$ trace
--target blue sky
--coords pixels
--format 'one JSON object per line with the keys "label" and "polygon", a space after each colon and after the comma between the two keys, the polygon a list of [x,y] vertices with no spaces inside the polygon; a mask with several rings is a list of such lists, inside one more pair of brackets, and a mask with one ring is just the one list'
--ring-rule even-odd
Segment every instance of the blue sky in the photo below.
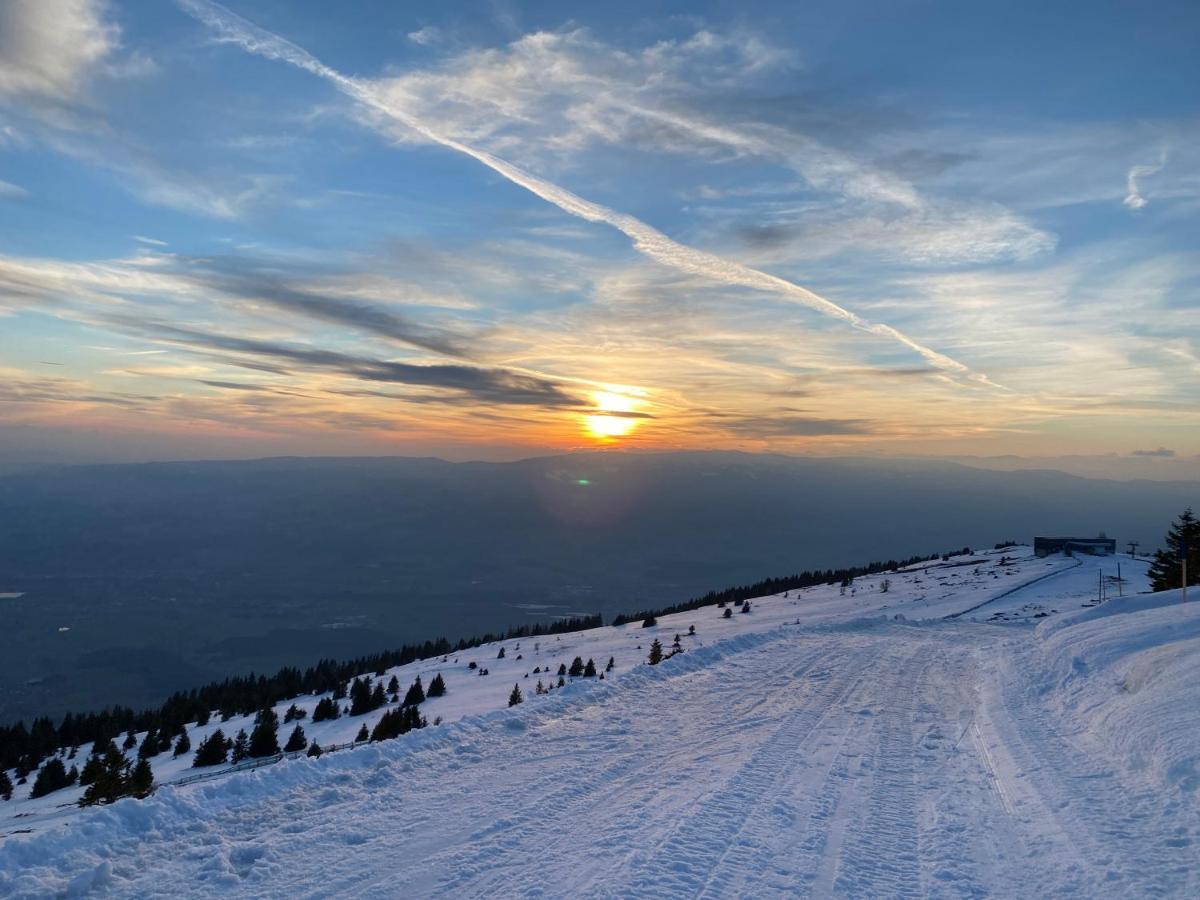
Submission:
{"label": "blue sky", "polygon": [[502,457],[594,446],[1076,460],[1127,476],[1200,473],[1200,171],[1196,5],[911,3],[710,4],[400,3],[156,2],[16,0],[0,10],[0,462],[319,453],[435,453],[457,457]]}

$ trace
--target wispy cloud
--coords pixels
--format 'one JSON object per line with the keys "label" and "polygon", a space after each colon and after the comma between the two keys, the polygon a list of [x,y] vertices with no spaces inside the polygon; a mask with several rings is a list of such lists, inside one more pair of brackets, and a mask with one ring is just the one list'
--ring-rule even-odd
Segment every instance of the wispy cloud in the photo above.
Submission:
{"label": "wispy cloud", "polygon": [[1158,163],[1151,165],[1135,165],[1130,168],[1126,178],[1127,194],[1123,201],[1124,205],[1134,212],[1145,207],[1148,201],[1142,193],[1141,180],[1161,171],[1166,164],[1167,154],[1165,148],[1161,154]]}
{"label": "wispy cloud", "polygon": [[628,236],[637,250],[661,264],[728,285],[750,288],[784,297],[866,332],[897,341],[947,373],[983,384],[991,384],[986,376],[883,323],[872,322],[795,283],[678,242],[636,218],[585,199],[492,154],[446,136],[412,114],[375,87],[337,72],[294,44],[259,27],[207,0],[179,0],[181,7],[228,39],[250,52],[289,63],[326,80],[348,96],[432,142],[475,159],[513,183],[567,212],[584,220],[610,225]]}

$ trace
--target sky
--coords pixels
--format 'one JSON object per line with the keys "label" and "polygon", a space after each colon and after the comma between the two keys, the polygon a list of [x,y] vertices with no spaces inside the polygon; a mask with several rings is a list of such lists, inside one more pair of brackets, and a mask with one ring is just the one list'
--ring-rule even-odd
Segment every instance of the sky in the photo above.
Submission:
{"label": "sky", "polygon": [[293,0],[9,0],[0,7],[0,464],[333,454],[397,454],[500,459],[579,449],[732,449],[802,454],[954,457],[1013,467],[1056,464],[1115,477],[1200,476],[1200,13],[1196,4],[893,2],[728,3],[300,2]]}

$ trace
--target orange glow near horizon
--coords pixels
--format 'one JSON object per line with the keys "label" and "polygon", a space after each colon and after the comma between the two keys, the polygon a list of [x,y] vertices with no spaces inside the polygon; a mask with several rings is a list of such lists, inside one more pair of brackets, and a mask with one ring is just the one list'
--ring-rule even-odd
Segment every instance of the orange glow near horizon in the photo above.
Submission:
{"label": "orange glow near horizon", "polygon": [[634,413],[640,401],[627,395],[609,391],[600,391],[593,393],[592,398],[597,411],[584,417],[587,432],[594,438],[601,441],[611,441],[628,435],[636,428],[640,420],[628,414]]}

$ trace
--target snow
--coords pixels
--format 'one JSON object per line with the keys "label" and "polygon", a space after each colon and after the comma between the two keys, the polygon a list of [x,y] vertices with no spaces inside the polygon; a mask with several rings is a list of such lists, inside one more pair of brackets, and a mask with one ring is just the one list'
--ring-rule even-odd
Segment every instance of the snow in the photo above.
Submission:
{"label": "snow", "polygon": [[[433,726],[395,740],[160,789],[150,799],[85,810],[67,806],[78,790],[27,800],[28,784],[0,812],[0,895],[353,896],[644,896],[1198,896],[1197,735],[1200,731],[1200,605],[1181,605],[1177,592],[1145,596],[1145,563],[1121,557],[1124,598],[1093,606],[1100,575],[1115,575],[1117,559],[1036,559],[1027,548],[1008,548],[858,580],[844,596],[836,584],[759,599],[727,620],[715,606],[661,618],[653,629],[633,625],[502,643],[458,654],[393,669],[402,687],[441,671],[450,693],[422,705]],[[536,697],[532,669],[568,665],[576,655],[617,666],[605,679],[579,679]],[[379,712],[302,727],[323,745],[348,741]],[[160,784],[199,771],[167,754],[152,760]],[[652,668],[643,662],[655,636],[668,648],[677,632],[686,651]],[[214,721],[190,732],[192,746],[219,725],[230,735],[250,720]],[[513,683],[520,684],[526,703],[505,708]],[[491,673],[481,677],[466,668],[472,659]],[[295,701],[312,712],[318,696]]]}

